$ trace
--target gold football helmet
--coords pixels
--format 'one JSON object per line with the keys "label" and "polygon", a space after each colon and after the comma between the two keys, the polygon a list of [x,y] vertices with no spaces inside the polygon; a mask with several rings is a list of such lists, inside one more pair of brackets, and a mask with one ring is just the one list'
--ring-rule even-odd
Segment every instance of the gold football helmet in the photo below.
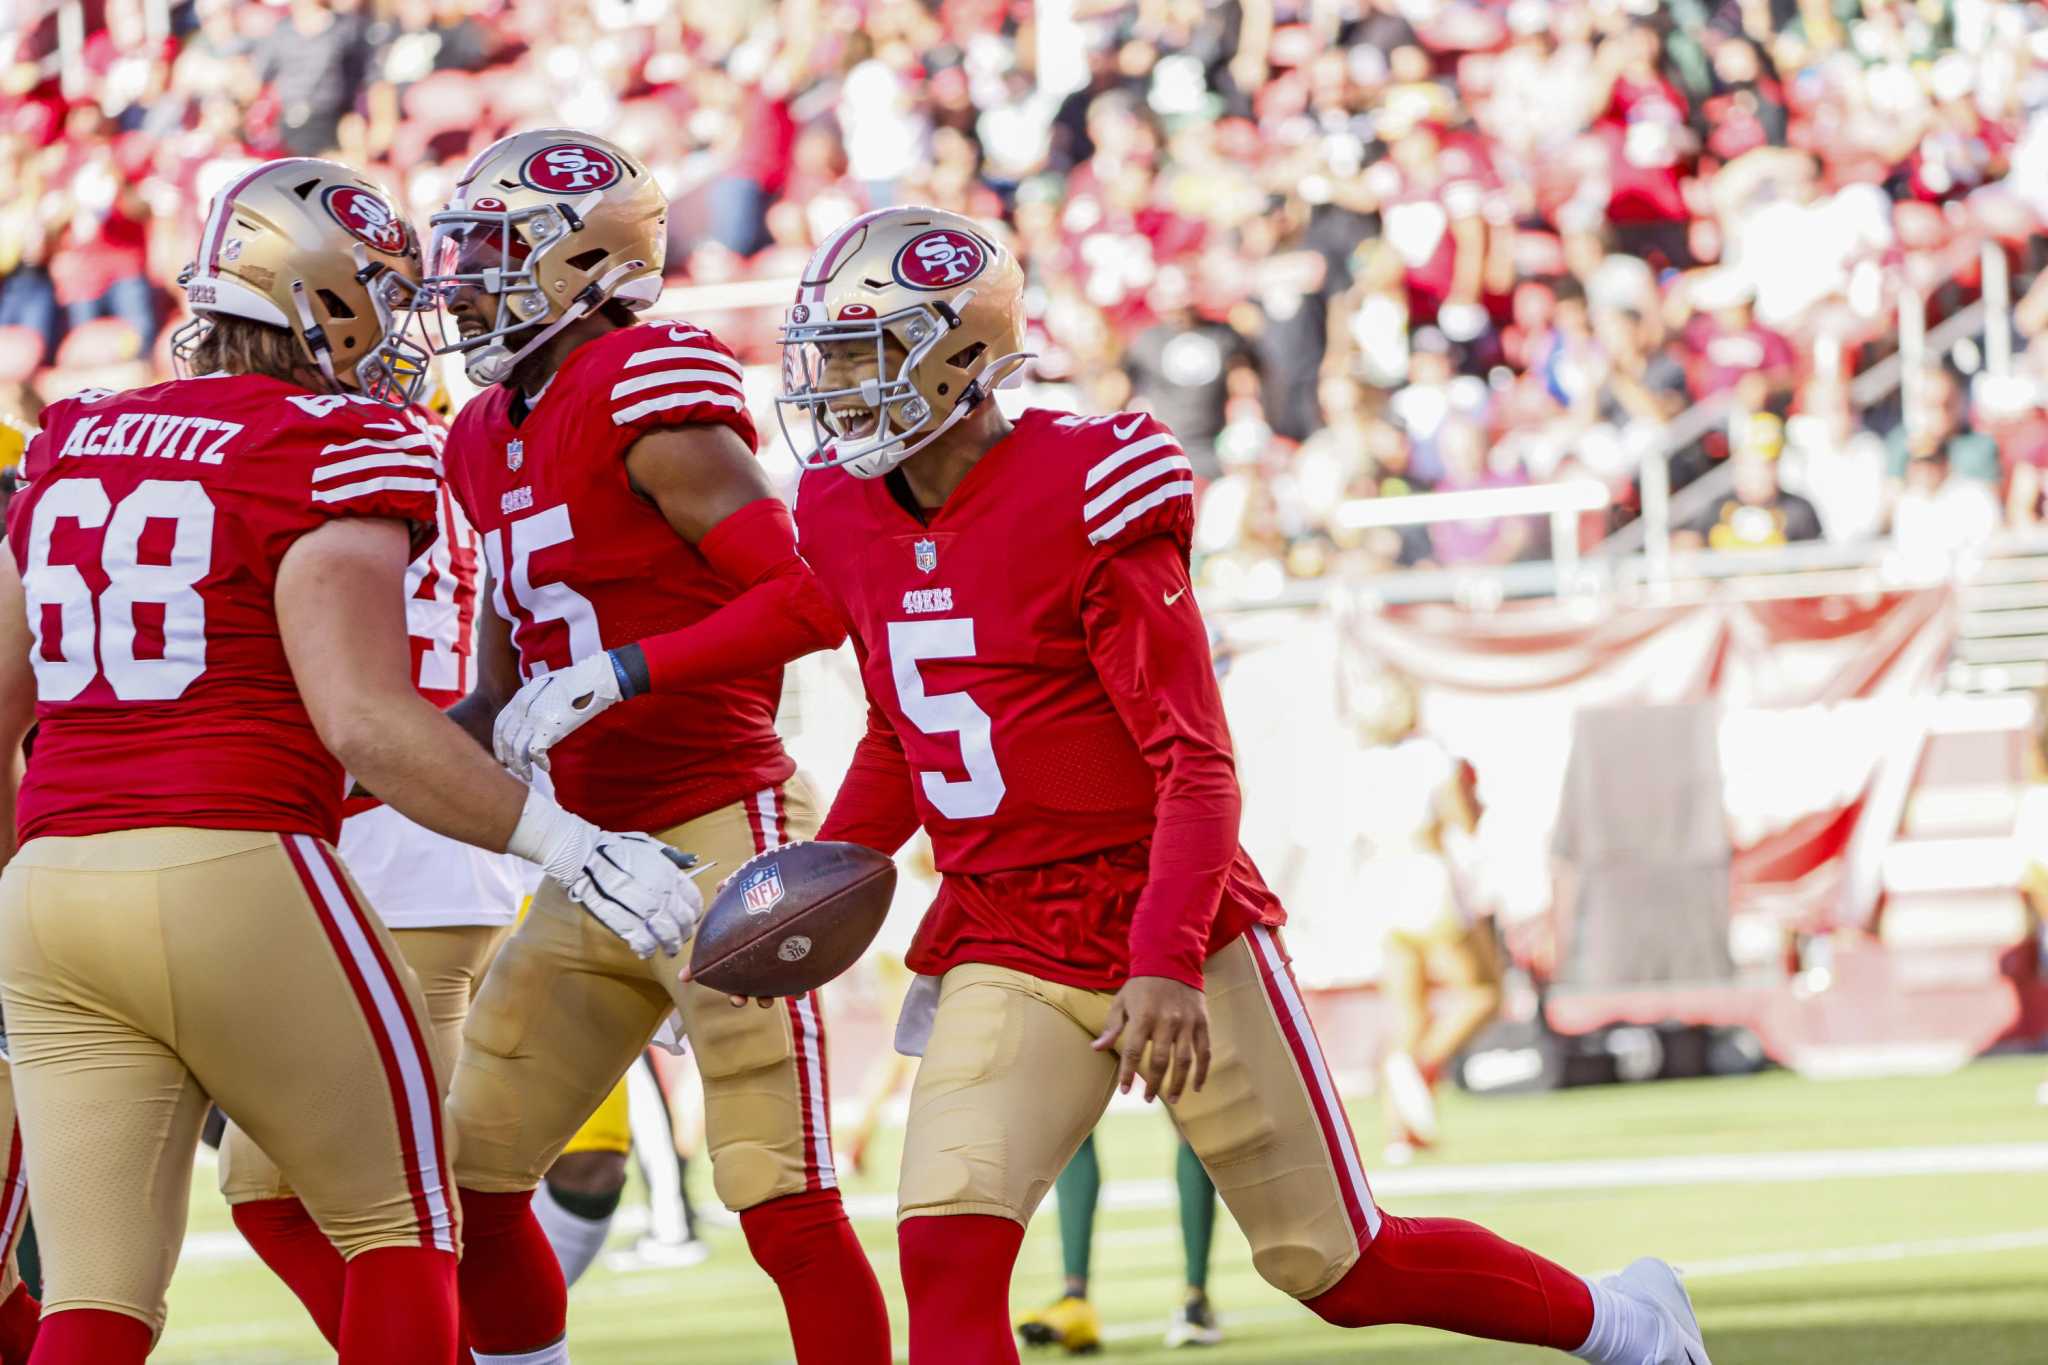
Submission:
{"label": "gold football helmet", "polygon": [[[1015,257],[971,218],[913,205],[859,216],[826,239],[807,264],[781,334],[783,377],[777,412],[787,440],[805,468],[843,467],[859,478],[882,476],[963,419],[1030,357],[1023,350],[1023,272]],[[791,435],[786,414],[792,409],[808,414],[812,439],[808,449]]]}
{"label": "gold football helmet", "polygon": [[635,311],[649,307],[660,293],[666,248],[667,199],[644,164],[603,138],[566,129],[543,129],[505,136],[478,155],[462,173],[448,207],[431,215],[429,296],[445,304],[459,289],[475,288],[496,301],[495,317],[488,328],[451,338],[444,310],[440,354],[461,353],[471,380],[486,386],[507,380],[520,360],[574,321],[614,298]]}
{"label": "gold football helmet", "polygon": [[243,175],[214,199],[204,223],[198,255],[179,275],[194,318],[174,336],[174,355],[182,370],[217,315],[241,317],[289,330],[329,382],[400,406],[412,401],[426,378],[432,357],[406,333],[417,306],[423,263],[419,239],[385,190],[342,164],[314,158],[289,158],[264,163]]}

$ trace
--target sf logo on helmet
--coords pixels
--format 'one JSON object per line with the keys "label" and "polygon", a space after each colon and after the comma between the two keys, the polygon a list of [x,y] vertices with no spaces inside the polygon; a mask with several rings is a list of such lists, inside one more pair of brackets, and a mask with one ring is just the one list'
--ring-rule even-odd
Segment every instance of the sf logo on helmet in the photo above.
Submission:
{"label": "sf logo on helmet", "polygon": [[916,237],[897,254],[893,270],[898,281],[912,288],[935,290],[951,288],[972,279],[983,271],[988,262],[989,248],[980,239],[961,231],[935,230]]}
{"label": "sf logo on helmet", "polygon": [[533,154],[522,166],[521,178],[528,186],[554,193],[578,193],[607,188],[621,179],[621,170],[616,158],[590,145],[569,143],[552,145]]}
{"label": "sf logo on helmet", "polygon": [[323,200],[330,215],[353,235],[380,252],[398,254],[407,250],[407,227],[391,207],[374,194],[353,186],[335,186],[326,191]]}

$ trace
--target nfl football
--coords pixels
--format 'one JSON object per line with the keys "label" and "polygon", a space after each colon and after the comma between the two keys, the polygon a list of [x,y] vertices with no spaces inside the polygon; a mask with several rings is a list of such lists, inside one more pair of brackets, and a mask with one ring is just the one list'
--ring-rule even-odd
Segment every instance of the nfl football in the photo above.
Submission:
{"label": "nfl football", "polygon": [[797,995],[816,989],[851,967],[874,939],[890,906],[897,873],[892,859],[866,846],[842,842],[802,841],[771,849],[748,860],[721,886],[705,910],[696,931],[689,964],[692,980],[728,994],[762,997]]}

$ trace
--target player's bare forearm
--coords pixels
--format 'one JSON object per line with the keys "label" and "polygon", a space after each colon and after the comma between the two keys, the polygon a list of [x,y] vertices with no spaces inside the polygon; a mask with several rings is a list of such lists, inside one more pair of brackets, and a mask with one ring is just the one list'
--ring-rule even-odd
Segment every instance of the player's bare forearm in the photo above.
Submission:
{"label": "player's bare forearm", "polygon": [[504,851],[519,821],[528,791],[412,687],[402,588],[411,553],[407,527],[402,522],[364,518],[333,521],[295,541],[280,564],[275,595],[280,634],[304,703],[322,742],[365,788],[425,828],[494,851]]}
{"label": "player's bare forearm", "polygon": [[[473,691],[443,712],[487,753],[493,752],[493,728],[499,712],[519,688],[516,653],[510,635],[511,625],[494,610],[486,609],[479,613],[476,650],[477,676]],[[480,602],[491,602],[487,573],[479,572],[477,594]]]}

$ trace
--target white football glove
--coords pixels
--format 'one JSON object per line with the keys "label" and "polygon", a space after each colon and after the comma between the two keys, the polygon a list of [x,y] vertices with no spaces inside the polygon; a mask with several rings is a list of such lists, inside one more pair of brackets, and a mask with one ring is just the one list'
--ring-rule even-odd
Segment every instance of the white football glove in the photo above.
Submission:
{"label": "white football glove", "polygon": [[695,861],[646,834],[608,832],[566,811],[545,795],[531,792],[507,851],[540,864],[574,900],[626,943],[638,957],[649,958],[659,951],[676,955],[693,933],[702,902],[700,893],[685,871]]}
{"label": "white football glove", "polygon": [[531,782],[533,767],[549,768],[548,750],[593,718],[624,698],[621,684],[609,651],[585,658],[562,670],[548,672],[527,681],[500,711],[494,723],[493,742],[495,757],[522,781]]}

